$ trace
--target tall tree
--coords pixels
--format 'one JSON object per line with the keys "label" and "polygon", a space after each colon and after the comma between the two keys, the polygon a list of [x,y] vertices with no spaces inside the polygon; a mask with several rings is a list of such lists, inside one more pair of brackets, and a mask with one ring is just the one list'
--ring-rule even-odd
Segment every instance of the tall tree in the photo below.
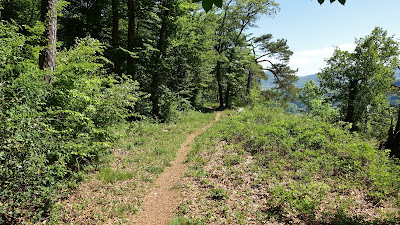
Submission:
{"label": "tall tree", "polygon": [[57,30],[57,0],[42,0],[41,11],[41,18],[42,22],[46,24],[46,28],[45,30],[44,37],[45,41],[43,42],[44,48],[40,55],[39,61],[39,65],[41,69],[49,69],[50,74],[46,75],[44,79],[46,83],[50,83],[51,81],[52,74],[55,68],[56,54]]}
{"label": "tall tree", "polygon": [[64,6],[62,12],[63,16],[59,20],[60,27],[59,34],[59,38],[67,48],[75,44],[75,39],[90,36],[103,42],[107,42],[113,44],[109,40],[112,23],[112,10],[111,8],[112,4],[109,4],[109,0],[68,0],[68,4]]}
{"label": "tall tree", "polygon": [[165,53],[167,42],[167,40],[170,33],[169,27],[171,22],[170,20],[172,16],[172,8],[174,3],[177,3],[173,0],[163,0],[160,6],[159,17],[161,21],[157,44],[157,49],[154,60],[155,64],[155,71],[153,72],[151,84],[151,93],[150,99],[152,103],[152,113],[154,117],[160,118],[160,109],[159,104],[160,90],[160,83],[164,73],[162,65],[166,52]]}
{"label": "tall tree", "polygon": [[[138,10],[135,0],[128,0],[128,32],[127,49],[132,52],[134,51],[136,34],[136,30],[137,8]],[[127,56],[127,73],[131,75],[134,75],[135,68],[134,64],[134,60],[132,56],[129,53]]]}
{"label": "tall tree", "polygon": [[[298,71],[290,68],[288,65],[290,58],[293,54],[293,53],[289,48],[287,44],[287,40],[283,39],[279,39],[275,41],[272,40],[272,34],[268,34],[255,38],[253,41],[253,53],[255,57],[255,62],[259,64],[263,63],[263,70],[268,72],[272,74],[274,78],[274,83],[278,85],[278,89],[282,91],[287,97],[294,96],[298,89],[293,85],[299,78],[294,74]],[[262,55],[256,55],[256,49],[260,51]],[[252,79],[250,76],[253,74],[249,73],[248,81]],[[249,87],[252,85],[248,85]]]}
{"label": "tall tree", "polygon": [[112,42],[113,52],[114,72],[121,76],[122,71],[121,70],[121,60],[119,52],[119,38],[120,40],[119,33],[119,0],[112,0],[112,18],[113,22],[112,31]]}
{"label": "tall tree", "polygon": [[227,0],[220,11],[217,14],[219,18],[218,24],[216,30],[216,38],[217,42],[214,49],[218,52],[220,58],[216,64],[215,71],[218,88],[219,101],[220,105],[219,108],[224,108],[224,89],[223,85],[224,71],[224,58],[229,57],[226,53],[228,49],[237,47],[239,41],[243,35],[243,33],[246,29],[255,25],[255,21],[262,15],[266,15],[270,16],[275,14],[278,9],[278,5],[272,0],[239,0],[235,1],[231,0]]}
{"label": "tall tree", "polygon": [[200,7],[196,4],[184,2],[179,5],[179,17],[174,23],[174,31],[171,37],[170,43],[167,47],[166,63],[168,64],[167,70],[167,74],[174,74],[164,78],[163,84],[176,93],[178,98],[189,100],[193,106],[199,106],[204,99],[203,93],[210,93],[214,91],[212,85],[213,74],[211,74],[212,68],[210,65],[215,65],[214,36],[214,16],[199,9]]}
{"label": "tall tree", "polygon": [[353,124],[353,131],[357,129],[368,111],[370,112],[374,109],[366,110],[371,106],[384,104],[388,101],[386,97],[389,92],[394,79],[394,75],[393,68],[396,68],[399,63],[398,57],[400,53],[399,44],[382,29],[377,27],[373,30],[371,34],[356,41],[357,45],[353,53],[336,49],[332,57],[326,61],[328,66],[321,71],[318,75],[321,87],[328,91],[336,104],[340,107],[343,119],[348,122]]}

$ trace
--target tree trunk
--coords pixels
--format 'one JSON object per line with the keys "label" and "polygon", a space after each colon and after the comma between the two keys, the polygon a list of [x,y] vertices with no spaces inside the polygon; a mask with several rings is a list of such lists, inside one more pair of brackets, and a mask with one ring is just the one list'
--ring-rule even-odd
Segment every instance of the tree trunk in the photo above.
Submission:
{"label": "tree trunk", "polygon": [[50,83],[52,78],[55,67],[56,53],[57,29],[57,10],[56,8],[57,4],[57,0],[42,0],[41,4],[41,21],[46,25],[46,29],[44,33],[44,42],[41,44],[46,47],[42,51],[39,58],[39,65],[41,69],[48,69],[50,73],[44,77],[45,82]]}
{"label": "tree trunk", "polygon": [[101,35],[103,27],[102,20],[103,17],[102,14],[104,6],[100,0],[95,0],[91,2],[92,4],[90,8],[90,16],[87,17],[90,22],[89,22],[91,25],[91,31],[90,33],[91,37],[99,40],[102,38]]}
{"label": "tree trunk", "polygon": [[391,151],[391,155],[400,158],[400,105],[398,111],[396,127],[393,130],[393,126],[392,121],[389,130],[388,138],[384,146],[386,149],[390,149]]}
{"label": "tree trunk", "polygon": [[[231,101],[230,103],[231,98],[230,93],[231,95],[230,91],[231,87],[231,82],[228,78],[227,81],[227,86],[225,94],[225,108],[230,108],[231,106]],[[228,74],[231,74],[232,70],[232,68],[230,65],[228,69]]]}
{"label": "tree trunk", "polygon": [[[128,0],[128,37],[127,50],[132,52],[134,51],[136,34],[136,20],[137,14],[136,10],[135,1],[133,0]],[[135,72],[135,70],[134,59],[128,53],[127,60],[127,73],[130,75],[134,76]]]}
{"label": "tree trunk", "polygon": [[225,96],[225,108],[229,109],[230,108],[231,108],[230,96],[231,82],[229,81],[228,80],[227,85]]}
{"label": "tree trunk", "polygon": [[345,120],[346,122],[353,123],[352,130],[356,130],[354,124],[356,122],[354,117],[355,109],[355,103],[357,92],[357,85],[358,81],[356,80],[352,80],[350,81],[349,92],[349,100],[348,104],[347,109]]}
{"label": "tree trunk", "polygon": [[154,117],[160,118],[159,97],[160,93],[159,92],[159,87],[160,81],[162,77],[163,69],[161,65],[165,54],[165,48],[167,36],[167,30],[169,15],[170,12],[166,4],[167,0],[163,2],[164,9],[162,10],[161,21],[161,26],[159,35],[159,39],[157,47],[158,51],[159,50],[155,60],[156,63],[155,68],[156,68],[154,74],[153,72],[151,87],[151,94],[150,98],[152,102],[152,113]]}
{"label": "tree trunk", "polygon": [[223,109],[224,105],[223,90],[222,84],[221,69],[221,62],[219,61],[217,61],[216,71],[216,75],[218,87],[219,100],[220,106],[219,104],[219,109]]}
{"label": "tree trunk", "polygon": [[112,36],[113,58],[114,66],[114,72],[119,75],[123,74],[122,73],[121,68],[121,60],[119,52],[119,0],[112,0],[112,15],[113,19]]}
{"label": "tree trunk", "polygon": [[246,90],[247,94],[250,94],[251,87],[252,83],[253,75],[254,77],[254,72],[253,70],[249,70],[249,72],[247,82]]}

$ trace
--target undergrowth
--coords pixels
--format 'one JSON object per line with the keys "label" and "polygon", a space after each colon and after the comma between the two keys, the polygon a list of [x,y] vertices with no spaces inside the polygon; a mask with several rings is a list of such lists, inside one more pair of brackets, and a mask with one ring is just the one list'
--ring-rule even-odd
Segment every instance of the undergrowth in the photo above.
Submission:
{"label": "undergrowth", "polygon": [[[118,139],[115,148],[131,153],[125,157],[119,158],[123,161],[117,163],[121,166],[125,163],[130,167],[123,166],[136,171],[133,173],[145,180],[152,181],[160,174],[162,173],[165,167],[170,166],[170,162],[176,157],[177,150],[181,147],[186,138],[187,134],[195,131],[200,127],[209,123],[215,115],[211,113],[202,113],[194,111],[182,112],[180,116],[176,118],[174,122],[166,123],[155,123],[150,121],[146,121],[121,124],[113,128],[113,133]],[[110,164],[114,164],[112,163],[115,158],[110,160]]]}
{"label": "undergrowth", "polygon": [[173,122],[165,123],[157,123],[153,121],[141,121],[126,123],[120,123],[115,125],[110,128],[112,135],[118,138],[113,147],[110,154],[103,163],[98,166],[99,170],[88,178],[76,193],[66,200],[58,203],[58,207],[53,213],[53,221],[58,222],[65,222],[74,221],[80,224],[94,223],[95,224],[126,224],[132,222],[132,218],[136,215],[140,208],[141,200],[149,189],[153,186],[156,179],[164,170],[176,156],[177,151],[182,145],[186,139],[188,134],[207,124],[215,117],[215,113],[202,113],[194,111],[188,111],[184,112],[180,112]]}
{"label": "undergrowth", "polygon": [[47,220],[55,201],[62,196],[63,190],[75,187],[87,171],[93,168],[104,156],[108,155],[113,139],[107,129],[112,124],[117,123],[125,118],[128,112],[127,108],[134,106],[139,97],[137,82],[129,82],[116,83],[106,72],[103,64],[106,59],[102,56],[104,46],[92,38],[77,39],[74,48],[59,51],[57,58],[57,66],[51,83],[46,83],[42,80],[49,71],[40,70],[37,64],[40,49],[34,44],[40,40],[41,26],[31,28],[27,27],[29,35],[21,35],[21,26],[1,21],[0,26],[0,88],[0,224],[16,224],[37,222]]}
{"label": "undergrowth", "polygon": [[[267,202],[254,213],[246,217],[257,217],[257,224],[272,222],[288,223],[301,222],[311,224],[395,224],[400,222],[400,193],[398,188],[400,184],[400,169],[399,160],[390,157],[388,151],[379,149],[377,144],[372,141],[363,140],[357,133],[350,132],[347,128],[335,124],[331,124],[305,116],[286,113],[281,108],[256,108],[249,110],[236,116],[224,118],[197,139],[189,156],[188,161],[192,163],[188,173],[194,180],[200,180],[201,187],[208,187],[213,194],[215,185],[208,183],[214,178],[208,174],[213,171],[204,169],[209,163],[208,157],[215,157],[217,151],[235,152],[222,154],[221,164],[212,170],[227,171],[225,176],[233,177],[240,177],[244,171],[240,165],[244,160],[245,154],[250,154],[255,161],[247,173],[254,177],[250,184],[253,190],[266,190],[262,194]],[[193,217],[190,213],[190,205],[188,211],[180,216],[174,223],[183,224],[201,224],[209,222],[214,216]],[[239,221],[243,215],[233,213],[229,215],[230,220]],[[231,183],[233,191],[236,184],[240,185],[243,180],[239,180]],[[241,212],[246,214],[245,205]],[[228,209],[232,210],[232,206],[227,205]],[[226,180],[224,176],[219,179]]]}

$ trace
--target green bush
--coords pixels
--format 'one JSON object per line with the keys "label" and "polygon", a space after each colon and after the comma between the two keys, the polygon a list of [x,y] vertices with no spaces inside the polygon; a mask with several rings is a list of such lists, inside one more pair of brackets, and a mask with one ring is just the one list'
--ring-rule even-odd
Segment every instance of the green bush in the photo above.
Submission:
{"label": "green bush", "polygon": [[313,116],[315,116],[325,121],[329,122],[333,122],[339,119],[340,116],[339,111],[336,107],[332,106],[332,103],[328,99],[328,97],[324,95],[323,91],[317,86],[313,80],[307,81],[305,85],[301,90],[299,94],[299,98],[300,102],[306,106],[306,111]]}
{"label": "green bush", "polygon": [[46,84],[43,80],[44,72],[39,69],[37,63],[40,48],[31,45],[32,41],[38,39],[37,34],[33,32],[30,36],[21,35],[19,26],[3,22],[0,25],[0,153],[0,224],[13,224],[40,221],[47,217],[54,201],[59,197],[60,190],[73,185],[79,180],[85,170],[100,160],[108,151],[112,139],[106,127],[123,119],[128,115],[128,108],[134,106],[139,97],[138,86],[136,82],[127,82],[117,83],[109,77],[103,67],[104,58],[102,57],[103,47],[99,42],[91,38],[79,39],[73,49],[61,51],[57,57],[57,67],[54,73],[54,78],[52,84]]}
{"label": "green bush", "polygon": [[170,122],[178,120],[181,113],[179,112],[192,110],[193,108],[190,101],[189,100],[184,98],[173,92],[168,88],[166,86],[162,86],[162,94],[160,100],[160,107],[161,119],[166,122]]}

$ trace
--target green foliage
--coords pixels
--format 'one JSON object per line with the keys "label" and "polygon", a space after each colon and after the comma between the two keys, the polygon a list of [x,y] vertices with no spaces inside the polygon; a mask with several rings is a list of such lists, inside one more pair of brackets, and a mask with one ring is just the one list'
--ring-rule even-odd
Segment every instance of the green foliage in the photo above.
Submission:
{"label": "green foliage", "polygon": [[26,46],[27,37],[18,34],[19,26],[3,22],[0,25],[3,34],[0,40],[2,44],[0,52],[2,61],[0,61],[1,74],[0,101],[0,122],[1,126],[0,143],[0,184],[1,188],[0,197],[0,223],[18,223],[20,215],[28,215],[32,218],[36,219],[47,211],[53,194],[49,187],[54,184],[54,177],[63,177],[66,172],[62,161],[56,164],[50,163],[46,153],[52,149],[53,137],[47,130],[47,126],[41,115],[41,111],[48,94],[47,88],[43,82],[43,75],[31,58],[35,54],[24,54],[23,47],[29,50],[33,46]]}
{"label": "green foliage", "polygon": [[167,224],[170,225],[202,225],[203,223],[198,219],[192,219],[194,220],[183,218],[185,217],[177,217],[179,218],[175,219],[169,223]]}
{"label": "green foliage", "polygon": [[281,106],[281,102],[277,100],[277,99],[279,95],[277,92],[269,90],[262,90],[258,87],[255,87],[250,90],[248,104],[250,107],[255,108],[263,106],[267,107],[268,106]]}
{"label": "green foliage", "polygon": [[321,87],[332,97],[333,103],[339,107],[343,120],[353,124],[354,130],[364,128],[368,125],[364,121],[369,119],[369,116],[375,113],[382,113],[382,109],[388,105],[388,101],[386,97],[389,93],[392,84],[394,80],[392,69],[397,67],[399,63],[398,57],[400,53],[399,43],[395,41],[393,37],[389,37],[386,31],[378,27],[373,30],[371,34],[356,41],[357,45],[353,53],[336,49],[333,56],[327,60],[328,66],[321,71],[318,75]]}
{"label": "green foliage", "polygon": [[26,45],[27,42],[35,42],[37,39],[37,34],[41,32],[43,27],[39,25],[29,29],[32,31],[32,35],[26,36],[21,34],[22,27],[15,23],[11,23],[3,21],[0,21],[0,46],[2,46],[0,50],[1,61],[0,74],[0,82],[2,83],[16,78],[20,74],[25,71],[28,70],[27,67],[31,67],[34,62],[32,61],[35,54],[38,54],[37,47],[30,45]]}
{"label": "green foliage", "polygon": [[322,90],[316,85],[314,81],[310,80],[312,81],[307,81],[305,85],[301,90],[299,95],[299,99],[301,103],[303,103],[306,107],[307,112],[314,116],[316,116],[327,122],[333,122],[339,118],[339,114],[338,110],[334,107],[332,105],[324,94]]}
{"label": "green foliage", "polygon": [[[288,66],[289,60],[293,53],[289,48],[287,44],[287,40],[283,39],[279,39],[275,41],[272,41],[272,34],[267,34],[256,38],[253,41],[253,48],[259,49],[263,53],[259,56],[254,56],[257,63],[264,62],[267,66],[262,69],[260,77],[265,79],[269,77],[265,75],[265,70],[272,74],[274,82],[277,86],[276,90],[280,96],[279,96],[284,102],[289,101],[294,99],[298,90],[294,85],[294,84],[299,78],[294,74],[298,71],[292,69]],[[254,54],[256,52],[253,50]]]}
{"label": "green foliage", "polygon": [[226,159],[223,164],[226,166],[231,166],[239,164],[243,159],[239,156],[237,155],[233,155],[235,156],[231,156]]}
{"label": "green foliage", "polygon": [[161,96],[160,103],[161,107],[160,108],[161,118],[163,121],[170,122],[174,121],[178,119],[182,111],[188,111],[192,109],[194,109],[193,108],[189,100],[186,99],[173,92],[164,86],[162,90],[163,91],[162,98]]}
{"label": "green foliage", "polygon": [[12,21],[16,21],[19,25],[25,24],[23,25],[33,26],[36,22],[40,20],[40,10],[41,0],[15,0],[11,1],[7,0],[0,0],[0,20]]}
{"label": "green foliage", "polygon": [[[269,218],[273,217],[279,221],[285,221],[287,215],[297,215],[296,217],[311,223],[318,223],[328,221],[352,221],[354,217],[346,215],[352,204],[351,199],[338,201],[340,193],[349,193],[360,189],[365,194],[368,201],[377,204],[387,201],[398,204],[400,177],[400,167],[397,160],[393,160],[386,151],[382,151],[377,148],[378,144],[370,141],[363,140],[355,133],[351,133],[348,129],[328,123],[322,120],[286,113],[280,108],[267,108],[255,107],[235,116],[223,119],[198,139],[195,146],[199,145],[200,150],[194,147],[193,151],[199,151],[203,148],[210,149],[215,148],[215,142],[223,141],[228,144],[223,148],[235,148],[239,152],[244,150],[251,153],[257,162],[258,180],[254,181],[254,185],[266,185],[268,190],[268,201],[267,206],[262,216]],[[328,201],[332,207],[333,213],[328,215],[320,221],[315,215],[321,205],[326,205]],[[224,162],[225,166],[235,164],[237,160],[229,156]],[[202,170],[202,161],[194,156],[189,156],[190,159],[198,162],[200,166],[196,170]],[[344,210],[342,211],[335,211],[334,207]],[[365,222],[362,218],[360,223]]]}
{"label": "green foliage", "polygon": [[[72,110],[81,112],[98,126],[107,126],[123,119],[129,115],[129,109],[133,109],[141,94],[138,90],[138,83],[130,80],[119,82],[108,76],[104,67],[108,60],[102,56],[104,50],[104,46],[94,39],[90,38],[77,39],[75,46],[69,50],[61,51],[58,56],[57,67],[54,80],[52,84],[55,89],[49,104],[54,108],[59,108]],[[104,87],[109,86],[109,88]]]}
{"label": "green foliage", "polygon": [[68,186],[73,186],[80,178],[85,170],[101,159],[103,155],[108,154],[111,138],[106,129],[109,125],[120,121],[127,116],[126,107],[133,106],[138,99],[137,84],[132,82],[113,85],[114,81],[108,78],[103,68],[102,46],[98,42],[90,38],[79,40],[74,48],[62,51],[58,57],[58,66],[54,73],[54,83],[46,84],[43,80],[44,72],[39,69],[37,64],[38,48],[29,44],[29,40],[35,40],[35,36],[24,36],[20,34],[18,26],[3,22],[0,26],[2,31],[0,53],[1,82],[0,95],[0,184],[2,188],[0,194],[0,223],[12,224],[26,222],[34,222],[46,217],[54,201],[58,198],[59,190]]}

